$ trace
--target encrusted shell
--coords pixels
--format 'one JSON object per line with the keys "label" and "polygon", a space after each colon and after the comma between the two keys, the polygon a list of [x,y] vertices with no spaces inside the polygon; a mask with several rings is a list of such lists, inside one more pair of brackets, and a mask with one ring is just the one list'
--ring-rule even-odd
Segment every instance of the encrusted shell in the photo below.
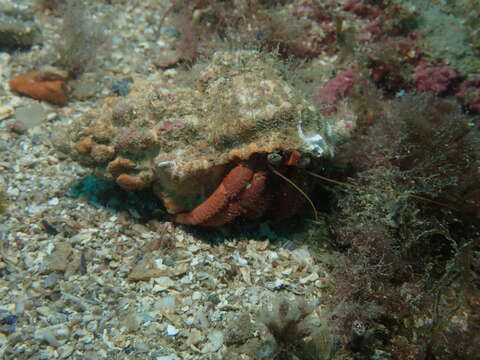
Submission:
{"label": "encrusted shell", "polygon": [[[173,213],[188,210],[211,192],[218,184],[231,164],[248,158],[255,153],[269,153],[294,150],[319,156],[333,152],[329,125],[321,118],[317,110],[286,82],[275,57],[255,51],[216,52],[210,64],[199,70],[194,68],[189,74],[190,78],[184,87],[148,80],[137,80],[131,93],[126,98],[108,98],[101,108],[74,124],[70,132],[70,153],[82,163],[95,168],[106,177],[121,179],[120,186],[128,178],[122,174],[130,175],[127,189],[152,187],[156,194],[163,200],[168,211]],[[96,150],[100,148],[106,150],[99,157]]]}

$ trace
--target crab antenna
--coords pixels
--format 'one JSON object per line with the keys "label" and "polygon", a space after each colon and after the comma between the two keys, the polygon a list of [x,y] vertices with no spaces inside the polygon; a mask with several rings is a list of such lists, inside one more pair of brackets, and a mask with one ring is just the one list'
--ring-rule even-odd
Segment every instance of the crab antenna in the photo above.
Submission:
{"label": "crab antenna", "polygon": [[312,201],[308,195],[297,185],[291,180],[286,177],[269,164],[268,165],[268,166],[272,172],[286,181],[291,185],[307,200],[311,207],[314,213],[314,218],[316,222],[318,219],[318,213]]}

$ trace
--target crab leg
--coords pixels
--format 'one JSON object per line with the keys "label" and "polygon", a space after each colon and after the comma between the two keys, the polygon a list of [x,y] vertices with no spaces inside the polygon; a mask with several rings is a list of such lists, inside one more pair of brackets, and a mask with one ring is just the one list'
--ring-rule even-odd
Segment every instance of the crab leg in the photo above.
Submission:
{"label": "crab leg", "polygon": [[251,181],[237,197],[227,204],[226,208],[221,210],[217,215],[198,225],[207,226],[221,226],[231,221],[235,218],[250,210],[263,195],[267,176],[265,171],[259,171],[254,173]]}
{"label": "crab leg", "polygon": [[180,223],[190,225],[202,225],[222,212],[232,199],[233,199],[247,186],[253,175],[253,170],[244,164],[239,164],[228,173],[223,180],[210,197],[189,212],[176,215],[173,221]]}

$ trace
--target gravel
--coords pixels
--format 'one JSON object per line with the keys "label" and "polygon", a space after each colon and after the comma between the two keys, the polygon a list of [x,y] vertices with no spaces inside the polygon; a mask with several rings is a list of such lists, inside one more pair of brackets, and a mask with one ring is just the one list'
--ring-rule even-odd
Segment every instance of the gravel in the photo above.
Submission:
{"label": "gravel", "polygon": [[[319,304],[326,275],[307,248],[250,238],[228,240],[215,246],[198,238],[194,233],[170,223],[157,220],[142,224],[128,215],[89,205],[86,201],[65,196],[71,184],[89,173],[57,152],[52,144],[56,131],[102,103],[102,98],[127,91],[124,79],[134,75],[155,78],[159,73],[154,64],[157,60],[153,55],[163,49],[171,51],[169,44],[176,32],[159,30],[157,26],[168,4],[152,0],[95,2],[88,8],[98,21],[108,21],[109,50],[98,54],[96,72],[85,75],[88,96],[71,99],[65,107],[58,107],[14,94],[7,89],[8,78],[33,68],[50,57],[60,34],[61,18],[46,10],[34,10],[39,2],[23,0],[15,2],[18,9],[35,11],[35,25],[42,31],[43,47],[33,45],[29,52],[0,53],[0,186],[4,189],[9,202],[6,212],[0,216],[0,358],[11,359],[227,359],[242,355],[246,360],[266,351],[271,337],[258,316],[260,309],[279,295],[295,300],[303,299],[313,304]],[[20,134],[10,131],[12,123],[19,119],[25,122],[25,111],[35,111],[24,132]],[[169,68],[168,73],[174,81],[176,71]],[[315,317],[322,305],[316,305]]]}

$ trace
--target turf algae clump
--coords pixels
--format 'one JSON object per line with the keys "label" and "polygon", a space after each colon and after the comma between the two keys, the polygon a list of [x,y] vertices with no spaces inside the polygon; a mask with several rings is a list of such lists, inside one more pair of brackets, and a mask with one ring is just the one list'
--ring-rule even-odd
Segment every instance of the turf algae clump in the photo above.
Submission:
{"label": "turf algae clump", "polygon": [[349,142],[337,147],[337,163],[348,163],[348,184],[337,191],[337,208],[330,217],[333,251],[321,255],[324,264],[329,268],[332,290],[328,303],[332,329],[340,338],[344,346],[360,358],[374,358],[380,349],[394,359],[418,358],[465,359],[475,358],[479,351],[479,306],[478,297],[478,267],[480,222],[479,180],[480,148],[477,125],[461,112],[460,106],[450,99],[439,98],[431,94],[410,94],[385,102],[377,91],[372,91],[370,97],[365,87],[363,106],[368,107],[368,112],[357,111],[360,124]]}
{"label": "turf algae clump", "polygon": [[61,144],[61,148],[82,164],[95,169],[96,173],[105,178],[114,180],[126,190],[152,189],[171,214],[189,210],[212,192],[232,166],[243,160],[247,160],[254,154],[282,153],[296,151],[302,156],[314,159],[333,153],[333,138],[330,125],[321,117],[315,107],[298,91],[284,80],[284,68],[276,57],[256,51],[227,51],[215,53],[209,64],[193,68],[183,85],[137,79],[130,94],[123,98],[108,98],[101,107],[74,124],[69,131],[67,143]]}

